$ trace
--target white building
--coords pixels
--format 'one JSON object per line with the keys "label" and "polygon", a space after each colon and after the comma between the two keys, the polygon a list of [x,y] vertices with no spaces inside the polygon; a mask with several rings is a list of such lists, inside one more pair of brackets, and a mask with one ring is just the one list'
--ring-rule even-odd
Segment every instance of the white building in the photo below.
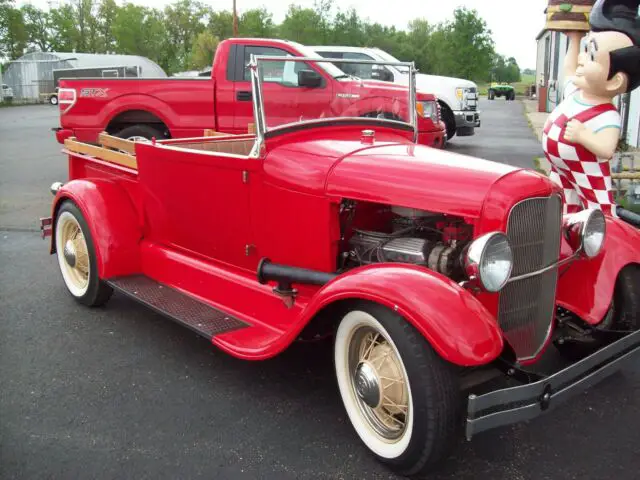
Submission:
{"label": "white building", "polygon": [[55,90],[53,71],[63,69],[83,69],[117,67],[130,67],[135,70],[135,76],[150,78],[167,76],[163,69],[151,60],[145,57],[132,55],[98,54],[55,52],[32,52],[24,55],[18,59],[9,63],[4,72],[4,82],[12,88],[15,100],[22,101],[38,101],[40,94],[51,93]]}
{"label": "white building", "polygon": [[[563,64],[568,45],[568,39],[563,33],[554,31],[544,30],[537,36],[537,59],[536,76],[539,95],[539,110],[549,112],[553,110],[562,96],[562,86],[564,82]],[[626,136],[626,141],[630,146],[640,147],[640,87],[627,96],[620,96],[615,100],[623,118],[623,127],[622,134]]]}

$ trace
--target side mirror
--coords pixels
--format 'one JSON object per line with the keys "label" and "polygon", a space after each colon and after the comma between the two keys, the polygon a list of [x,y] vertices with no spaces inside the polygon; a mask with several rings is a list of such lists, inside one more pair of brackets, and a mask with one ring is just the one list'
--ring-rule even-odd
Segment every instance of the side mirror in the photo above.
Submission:
{"label": "side mirror", "polygon": [[299,70],[298,73],[298,85],[302,87],[315,88],[319,88],[322,84],[322,76],[313,70]]}

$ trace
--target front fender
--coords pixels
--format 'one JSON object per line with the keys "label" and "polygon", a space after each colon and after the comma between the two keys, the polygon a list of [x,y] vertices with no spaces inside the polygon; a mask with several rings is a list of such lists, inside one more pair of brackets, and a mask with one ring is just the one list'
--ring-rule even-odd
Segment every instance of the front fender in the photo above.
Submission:
{"label": "front fender", "polygon": [[[557,302],[560,306],[574,313],[591,325],[600,323],[605,316],[610,306],[614,292],[616,280],[620,271],[628,264],[640,264],[640,231],[618,219],[607,217],[607,233],[603,251],[595,260],[581,259],[571,264],[565,273],[561,275],[558,285]],[[571,248],[563,240],[561,258],[571,256]]]}
{"label": "front fender", "polygon": [[78,206],[86,220],[94,242],[99,275],[103,279],[140,272],[140,254],[138,245],[142,235],[142,229],[133,200],[122,186],[113,181],[98,179],[87,180],[83,179],[69,181],[57,193],[54,200],[52,213],[53,223],[51,253],[55,253],[55,225],[59,208],[65,200],[71,200]]}
{"label": "front fender", "polygon": [[486,364],[498,357],[503,348],[502,335],[495,319],[473,295],[446,277],[418,266],[386,264],[358,268],[340,276],[325,286],[316,294],[303,312],[306,323],[323,308],[337,301],[348,299],[362,299],[382,304],[401,315],[421,333],[441,357],[454,364],[462,366],[476,366]]}

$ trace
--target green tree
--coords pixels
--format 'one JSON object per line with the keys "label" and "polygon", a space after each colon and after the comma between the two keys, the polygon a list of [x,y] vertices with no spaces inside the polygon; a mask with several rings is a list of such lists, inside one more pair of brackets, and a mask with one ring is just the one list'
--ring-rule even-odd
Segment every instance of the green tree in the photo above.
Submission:
{"label": "green tree", "polygon": [[252,9],[248,10],[241,15],[238,22],[238,32],[239,36],[248,37],[268,38],[276,36],[276,28],[274,23],[272,14],[268,12],[264,7],[259,9]]}
{"label": "green tree", "polygon": [[220,40],[209,31],[202,31],[197,37],[192,48],[190,64],[192,68],[199,70],[212,66],[214,55]]}
{"label": "green tree", "polygon": [[75,19],[74,8],[70,5],[65,5],[57,9],[53,9],[49,12],[51,23],[54,27],[51,33],[51,50],[61,52],[70,52],[78,48],[79,33]]}
{"label": "green tree", "polygon": [[122,7],[118,9],[112,24],[112,30],[116,53],[144,56],[156,62],[166,71],[170,71],[174,63],[173,51],[167,47],[166,21],[163,13],[159,10],[127,3]]}
{"label": "green tree", "polygon": [[337,13],[333,22],[332,35],[332,41],[337,44],[348,45],[363,45],[366,40],[363,23],[354,7],[344,12],[340,11]]}
{"label": "green tree", "polygon": [[27,4],[21,8],[29,45],[41,51],[46,51],[50,50],[51,44],[51,33],[52,27],[49,13],[31,5]]}
{"label": "green tree", "polygon": [[102,0],[99,6],[97,16],[97,26],[101,42],[100,49],[103,52],[111,52],[115,51],[116,43],[113,33],[113,25],[118,11],[118,7],[114,0]]}
{"label": "green tree", "polygon": [[24,21],[22,11],[13,7],[13,1],[5,1],[0,2],[0,56],[7,57],[10,59],[16,59],[23,55],[24,51],[27,47],[29,38]]}
{"label": "green tree", "polygon": [[209,17],[208,28],[214,36],[222,40],[233,37],[233,16],[232,12],[225,10],[211,13]]}
{"label": "green tree", "polygon": [[436,42],[432,46],[432,51],[440,53],[439,60],[435,66],[439,73],[475,80],[484,80],[491,67],[494,56],[494,43],[491,32],[488,28],[486,23],[475,10],[469,10],[465,8],[457,8],[454,12],[454,19],[438,26],[438,31],[442,33],[435,38]]}
{"label": "green tree", "polygon": [[167,52],[171,54],[169,65],[169,69],[173,72],[185,70],[189,67],[190,56],[193,44],[199,33],[203,31],[207,25],[202,21],[208,17],[208,9],[201,3],[194,0],[180,0],[164,8],[165,28],[167,37],[164,46]]}
{"label": "green tree", "polygon": [[490,79],[491,81],[509,83],[519,82],[521,79],[520,69],[515,58],[511,57],[507,58],[501,55],[497,54],[494,57]]}
{"label": "green tree", "polygon": [[320,16],[315,10],[307,8],[302,8],[294,5],[290,5],[287,13],[279,29],[279,37],[298,42],[303,44],[314,45],[321,44],[325,33],[321,24],[322,20]]}

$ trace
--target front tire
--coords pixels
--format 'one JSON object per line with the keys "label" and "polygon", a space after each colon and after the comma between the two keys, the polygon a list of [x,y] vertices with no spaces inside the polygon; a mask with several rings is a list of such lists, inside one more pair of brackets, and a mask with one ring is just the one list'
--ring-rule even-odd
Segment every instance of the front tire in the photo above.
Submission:
{"label": "front tire", "polygon": [[413,475],[433,469],[449,454],[455,441],[461,406],[457,376],[452,366],[439,357],[428,343],[405,319],[382,306],[366,303],[359,303],[343,317],[336,335],[334,347],[335,366],[339,389],[348,417],[361,440],[379,461],[398,473],[405,475]]}
{"label": "front tire", "polygon": [[495,96],[495,91],[493,90],[489,90],[488,93],[488,99],[490,100],[494,100]]}
{"label": "front tire", "polygon": [[448,106],[441,104],[442,118],[445,124],[446,128],[447,141],[450,141],[456,134],[456,123],[455,118],[452,111],[450,110]]}
{"label": "front tire", "polygon": [[57,105],[58,105],[58,96],[56,95],[52,95],[49,99],[50,104],[54,106]]}
{"label": "front tire", "polygon": [[114,291],[99,278],[95,248],[92,236],[85,218],[78,207],[72,201],[65,201],[60,208],[56,217],[55,232],[55,241],[59,267],[67,289],[74,299],[80,303],[89,306],[100,306],[108,301]]}

